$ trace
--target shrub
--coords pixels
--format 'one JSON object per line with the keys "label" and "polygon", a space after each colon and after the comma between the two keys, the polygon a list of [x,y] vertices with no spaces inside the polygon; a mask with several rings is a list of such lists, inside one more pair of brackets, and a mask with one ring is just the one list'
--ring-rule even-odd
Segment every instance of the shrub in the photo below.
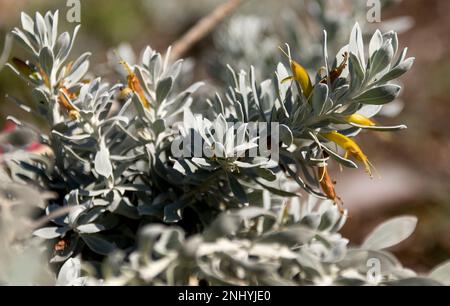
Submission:
{"label": "shrub", "polygon": [[[33,97],[33,108],[21,107],[44,118],[48,124],[48,134],[36,131],[41,144],[51,149],[44,154],[30,152],[4,159],[9,179],[16,184],[26,184],[54,195],[44,207],[46,225],[37,227],[33,235],[50,241],[50,262],[59,268],[56,284],[77,284],[198,284],[201,280],[213,285],[408,284],[431,284],[448,283],[448,265],[444,265],[426,277],[404,268],[386,249],[400,242],[413,232],[417,219],[409,216],[400,217],[381,224],[359,247],[347,247],[348,240],[338,234],[348,215],[335,191],[328,165],[335,162],[346,168],[363,167],[372,176],[374,167],[354,139],[362,130],[390,132],[406,126],[379,126],[371,118],[398,96],[401,87],[392,83],[411,68],[414,58],[406,58],[406,49],[400,51],[396,32],[376,32],[371,38],[367,57],[360,28],[357,23],[351,32],[349,43],[334,56],[329,56],[325,31],[321,55],[324,65],[313,77],[296,61],[288,45],[283,50],[288,65],[279,62],[268,80],[258,80],[254,67],[236,72],[229,66],[230,82],[217,94],[200,95],[195,93],[204,83],[195,83],[182,89],[179,80],[182,62],[171,59],[170,48],[164,56],[147,46],[139,64],[121,63],[127,75],[122,84],[109,84],[88,73],[90,52],[71,60],[71,53],[79,27],[72,33],[58,33],[58,12],[42,15],[37,13],[34,19],[22,13],[22,27],[13,30],[13,34],[30,56],[26,61],[14,58],[8,66],[29,84]],[[196,155],[190,139],[198,139],[206,154]],[[266,127],[256,136],[248,132],[257,124]],[[264,156],[261,140],[273,155]],[[26,126],[17,119],[9,117],[18,125]]]}

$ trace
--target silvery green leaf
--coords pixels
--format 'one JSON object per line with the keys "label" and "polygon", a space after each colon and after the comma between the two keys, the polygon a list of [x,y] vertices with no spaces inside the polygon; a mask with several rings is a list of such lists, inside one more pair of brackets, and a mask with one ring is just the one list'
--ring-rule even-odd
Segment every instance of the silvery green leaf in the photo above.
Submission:
{"label": "silvery green leaf", "polygon": [[40,43],[40,44],[42,47],[47,45],[48,44],[47,35],[47,30],[44,18],[43,17],[39,12],[36,12],[35,17],[35,25],[34,32],[38,35]]}
{"label": "silvery green leaf", "polygon": [[376,250],[370,250],[358,249],[350,248],[347,252],[345,258],[336,264],[342,269],[356,269],[365,275],[370,268],[367,264],[369,259],[376,259],[380,264],[381,274],[389,274],[391,271],[396,270],[401,267],[401,265],[397,258],[390,253],[384,251]]}
{"label": "silvery green leaf", "polygon": [[264,168],[256,168],[255,171],[259,177],[260,177],[270,182],[272,182],[276,180],[276,176],[271,170]]}
{"label": "silvery green leaf", "polygon": [[22,28],[26,31],[30,33],[33,33],[34,31],[34,22],[32,18],[27,14],[23,12],[21,12],[21,22]]}
{"label": "silvery green leaf", "polygon": [[430,278],[443,284],[443,285],[450,286],[450,261],[447,261],[436,267],[429,273],[429,278]]}
{"label": "silvery green leaf", "polygon": [[66,78],[66,82],[71,85],[73,84],[73,85],[77,83],[84,77],[87,72],[89,68],[89,62],[88,58],[91,56],[91,52],[86,52],[77,59],[73,64],[70,72]]}
{"label": "silvery green leaf", "polygon": [[299,224],[302,225],[306,226],[315,230],[318,228],[321,222],[321,215],[317,213],[310,213],[301,219]]}
{"label": "silvery green leaf", "polygon": [[237,235],[239,231],[244,225],[245,221],[247,221],[261,217],[264,217],[267,221],[272,220],[272,222],[276,220],[276,216],[271,212],[261,208],[257,207],[251,207],[251,206],[236,210],[232,210],[221,214],[216,218],[212,222],[208,228],[205,234],[208,240],[213,240],[217,238]]}
{"label": "silvery green leaf", "polygon": [[350,91],[353,92],[359,90],[363,82],[365,77],[365,73],[363,67],[357,57],[352,53],[350,53],[349,56],[349,72],[351,81],[350,84]]}
{"label": "silvery green leaf", "polygon": [[66,233],[69,229],[68,227],[45,227],[47,228],[42,228],[37,230],[33,232],[33,235],[45,239],[53,239],[59,237],[60,237]]}
{"label": "silvery green leaf", "polygon": [[69,258],[63,265],[59,271],[56,283],[57,286],[64,286],[79,285],[81,280],[83,279],[81,276],[81,261],[77,258]]}
{"label": "silvery green leaf", "polygon": [[350,88],[350,85],[346,84],[347,85],[340,86],[333,90],[330,97],[334,102],[336,105],[341,104],[343,104],[348,93]]}
{"label": "silvery green leaf", "polygon": [[175,202],[164,207],[164,222],[170,223],[174,223],[180,221],[182,218],[182,210],[186,204],[178,202]]}
{"label": "silvery green leaf", "polygon": [[80,81],[85,76],[89,69],[89,61],[84,61],[76,70],[72,70],[70,74],[66,77],[66,82],[71,85],[74,85]]}
{"label": "silvery green leaf", "polygon": [[248,204],[248,198],[246,193],[243,187],[235,177],[231,174],[227,175],[229,185],[231,190],[239,202],[243,204]]}
{"label": "silvery green leaf", "polygon": [[283,143],[284,144],[289,147],[293,142],[293,135],[291,130],[287,125],[281,124],[279,126],[279,133],[280,139]]}
{"label": "silvery green leaf", "polygon": [[392,42],[392,43],[394,54],[396,54],[398,50],[398,36],[396,32],[392,31],[389,32],[384,34],[383,35],[383,40],[391,40]]}
{"label": "silvery green leaf", "polygon": [[124,197],[123,198],[113,203],[109,203],[108,210],[116,214],[124,216],[131,219],[139,219],[139,214],[137,208],[133,205],[132,204],[128,198]]}
{"label": "silvery green leaf", "polygon": [[171,77],[175,80],[179,75],[181,71],[183,63],[183,59],[179,59],[181,60],[177,60],[174,64],[173,63],[167,72],[167,75]]}
{"label": "silvery green leaf", "polygon": [[63,32],[65,33],[60,34],[56,42],[54,50],[56,54],[56,60],[60,62],[61,60],[62,59],[68,56],[70,49],[69,51],[70,43],[70,36],[68,32]]}
{"label": "silvery green leaf", "polygon": [[54,58],[52,50],[48,47],[45,47],[41,49],[39,56],[39,61],[42,68],[49,78],[50,78],[52,71],[54,60]]}
{"label": "silvery green leaf", "polygon": [[369,58],[372,58],[374,54],[383,44],[383,36],[379,30],[377,29],[371,39],[369,46]]}
{"label": "silvery green leaf", "polygon": [[326,30],[323,30],[323,54],[325,65],[325,67],[326,71],[330,71],[329,64],[328,47],[328,34]]}
{"label": "silvery green leaf", "polygon": [[164,132],[166,127],[165,125],[165,121],[162,119],[157,119],[152,125],[153,130],[156,135],[158,135]]}
{"label": "silvery green leaf", "polygon": [[261,238],[257,239],[258,242],[263,243],[275,243],[285,245],[291,247],[308,243],[315,235],[316,237],[317,232],[304,226],[297,225],[283,230],[271,232],[264,234]]}
{"label": "silvery green leaf", "polygon": [[25,47],[25,50],[32,53],[37,57],[40,55],[29,39],[25,34],[25,33],[20,30],[16,28],[12,31],[12,33],[16,38],[20,44],[22,44],[23,47]]}
{"label": "silvery green leaf", "polygon": [[[77,205],[72,208],[68,216],[68,225],[73,228],[77,226],[77,221],[78,219],[85,210],[87,209],[86,206],[82,205]],[[73,198],[78,196],[78,193],[71,193],[69,198]],[[78,203],[78,199],[72,199],[72,201],[77,201]]]}
{"label": "silvery green leaf", "polygon": [[365,126],[352,123],[351,124],[352,126],[367,130],[380,131],[385,131],[383,132],[392,131],[396,131],[408,129],[406,125],[388,126]]}
{"label": "silvery green leaf", "polygon": [[388,84],[387,85],[383,85],[375,87],[366,91],[357,97],[353,98],[352,102],[356,103],[380,105],[388,103],[393,101],[398,95],[401,89],[399,85]]}
{"label": "silvery green leaf", "polygon": [[365,60],[364,51],[364,47],[362,33],[361,29],[358,23],[356,23],[350,35],[349,48],[350,53],[355,55],[360,62],[362,67],[366,67]]}
{"label": "silvery green leaf", "polygon": [[391,40],[388,40],[383,43],[382,47],[375,51],[373,55],[370,59],[370,68],[369,79],[376,76],[378,73],[384,70],[388,67],[391,62],[394,55],[394,51]]}
{"label": "silvery green leaf", "polygon": [[312,104],[313,110],[315,115],[319,116],[320,115],[324,112],[324,107],[328,99],[328,96],[329,90],[327,85],[319,83],[314,86],[313,94],[312,99]]}
{"label": "silvery green leaf", "polygon": [[398,58],[396,62],[393,66],[394,67],[395,67],[399,65],[403,62],[405,61],[407,52],[408,50],[408,48],[404,48],[402,52]]}
{"label": "silvery green leaf", "polygon": [[442,284],[434,280],[422,277],[417,277],[413,278],[409,278],[391,281],[381,283],[387,286],[421,286],[419,287],[426,286],[442,286]]}
{"label": "silvery green leaf", "polygon": [[286,98],[286,93],[290,87],[290,84],[287,82],[282,83],[282,80],[289,76],[288,70],[286,68],[283,64],[284,63],[278,63],[276,72],[277,82],[275,82],[275,85],[277,89],[277,92],[283,102]]}
{"label": "silvery green leaf", "polygon": [[46,15],[46,20],[51,27],[51,31],[50,36],[51,42],[50,42],[53,47],[56,42],[58,34],[59,12],[57,9],[53,15],[49,11]]}
{"label": "silvery green leaf", "polygon": [[166,98],[171,90],[172,89],[173,81],[172,77],[167,77],[167,78],[160,80],[157,85],[156,94],[156,98],[158,103],[162,103]]}
{"label": "silvery green leaf", "polygon": [[323,148],[330,156],[332,158],[341,164],[346,167],[351,168],[357,169],[358,168],[357,164],[352,161],[341,156],[334,151],[328,147],[324,145],[322,145],[321,148]]}
{"label": "silvery green leaf", "polygon": [[91,234],[100,232],[106,229],[106,228],[104,225],[100,224],[91,223],[89,224],[79,225],[76,229],[82,234]]}
{"label": "silvery green leaf", "polygon": [[151,60],[149,71],[151,72],[153,76],[153,80],[156,82],[158,81],[163,67],[163,63],[161,55],[162,54],[156,53],[154,57]]}
{"label": "silvery green leaf", "polygon": [[376,228],[365,240],[362,245],[362,248],[369,249],[379,249],[377,250],[385,249],[398,244],[408,238],[414,231],[416,227],[417,223],[417,218],[412,216],[404,216],[395,218],[383,223]]}
{"label": "silvery green leaf", "polygon": [[322,216],[320,224],[318,228],[321,231],[327,231],[334,227],[334,226],[338,221],[340,219],[341,215],[339,211],[333,207],[329,209],[322,215]]}
{"label": "silvery green leaf", "polygon": [[147,46],[144,51],[142,57],[143,64],[147,66],[147,68],[150,62],[150,61],[155,53],[155,51],[149,46]]}
{"label": "silvery green leaf", "polygon": [[97,173],[107,178],[111,177],[111,176],[113,172],[112,165],[110,159],[110,154],[108,148],[106,148],[106,146],[103,141],[102,141],[100,145],[100,148],[95,157],[95,169]]}
{"label": "silvery green leaf", "polygon": [[61,63],[65,61],[69,55],[71,50],[72,50],[74,43],[81,26],[79,25],[78,24],[75,28],[71,38],[70,44],[69,46],[64,53],[65,54],[61,54],[61,57],[58,57],[58,58],[60,62]]}
{"label": "silvery green leaf", "polygon": [[408,58],[395,67],[383,76],[380,79],[377,83],[385,83],[398,78],[400,77],[411,69],[412,65],[414,64],[415,58]]}
{"label": "silvery green leaf", "polygon": [[80,236],[90,249],[96,253],[102,255],[107,255],[111,253],[117,249],[117,246],[113,243],[107,240],[102,236],[98,234],[81,234]]}
{"label": "silvery green leaf", "polygon": [[368,104],[370,105],[363,105],[360,110],[356,111],[358,112],[356,113],[364,116],[368,118],[371,118],[375,116],[380,112],[383,107],[382,105],[372,105]]}

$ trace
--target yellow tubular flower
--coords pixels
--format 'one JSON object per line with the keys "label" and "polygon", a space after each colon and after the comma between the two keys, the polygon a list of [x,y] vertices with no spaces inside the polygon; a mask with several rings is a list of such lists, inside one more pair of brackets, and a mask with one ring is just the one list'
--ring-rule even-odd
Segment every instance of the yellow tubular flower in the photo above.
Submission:
{"label": "yellow tubular flower", "polygon": [[313,86],[310,78],[308,73],[305,68],[298,63],[292,60],[291,61],[291,68],[293,75],[293,76],[288,77],[281,81],[284,82],[289,80],[293,80],[297,81],[301,88],[306,98],[310,98],[308,97],[312,94]]}
{"label": "yellow tubular flower", "polygon": [[124,67],[128,74],[127,78],[128,86],[133,92],[137,94],[140,99],[141,102],[145,108],[149,109],[150,107],[150,103],[147,98],[145,94],[142,86],[137,76],[133,71],[131,68],[125,61],[121,60],[119,63]]}
{"label": "yellow tubular flower", "polygon": [[373,178],[372,172],[372,168],[374,168],[368,158],[363,152],[357,143],[348,137],[341,134],[337,132],[331,132],[322,134],[322,136],[335,143],[339,146],[346,151],[345,158],[352,157],[361,162],[364,163],[367,173]]}
{"label": "yellow tubular flower", "polygon": [[347,122],[356,124],[362,126],[374,126],[376,125],[375,122],[368,118],[362,115],[358,114],[352,114],[354,115],[347,116],[344,118]]}
{"label": "yellow tubular flower", "polygon": [[310,95],[313,89],[312,83],[308,73],[305,68],[298,63],[294,61],[291,61],[291,68],[294,75],[293,77],[300,85],[302,89],[305,96],[305,97],[309,98]]}

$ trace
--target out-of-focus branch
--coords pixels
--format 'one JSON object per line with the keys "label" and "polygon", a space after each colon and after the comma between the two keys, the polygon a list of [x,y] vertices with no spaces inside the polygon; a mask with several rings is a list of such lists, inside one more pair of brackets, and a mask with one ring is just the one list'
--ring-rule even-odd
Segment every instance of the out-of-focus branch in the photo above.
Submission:
{"label": "out-of-focus branch", "polygon": [[208,15],[204,17],[200,20],[187,32],[178,40],[174,44],[171,53],[171,59],[176,60],[182,56],[191,48],[197,43],[205,37],[220,23],[226,18],[230,15],[234,13],[245,0],[229,0],[218,7]]}
{"label": "out-of-focus branch", "polygon": [[1,55],[0,56],[0,71],[1,71],[7,62],[9,57],[12,45],[12,36],[9,34],[7,34],[5,40],[3,51]]}
{"label": "out-of-focus branch", "polygon": [[32,223],[28,229],[31,230],[35,230],[44,226],[49,222],[54,219],[64,216],[70,213],[71,209],[75,206],[65,206],[60,208],[59,208],[45,216],[44,216],[37,220]]}

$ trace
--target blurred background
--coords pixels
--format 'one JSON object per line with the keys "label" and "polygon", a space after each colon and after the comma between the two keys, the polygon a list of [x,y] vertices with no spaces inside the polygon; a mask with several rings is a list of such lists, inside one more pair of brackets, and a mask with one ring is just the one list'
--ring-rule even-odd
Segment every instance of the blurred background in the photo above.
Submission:
{"label": "blurred background", "polygon": [[[224,62],[236,68],[249,69],[250,64],[255,66],[260,80],[271,77],[276,63],[282,59],[277,47],[288,41],[296,58],[313,71],[321,67],[320,58],[321,29],[326,28],[329,34],[329,53],[333,54],[348,41],[348,36],[355,21],[359,21],[364,30],[370,33],[376,28],[399,31],[400,47],[409,46],[409,55],[417,58],[412,70],[402,79],[404,90],[399,101],[389,108],[377,119],[380,123],[390,124],[405,123],[410,129],[392,134],[362,133],[358,141],[377,168],[382,178],[371,180],[362,170],[333,171],[337,184],[337,190],[350,212],[350,218],[342,233],[354,244],[359,243],[377,224],[391,216],[409,214],[419,216],[419,224],[416,233],[393,251],[406,266],[423,273],[450,257],[450,99],[448,94],[450,69],[450,18],[450,0],[431,0],[385,1],[381,14],[381,23],[368,23],[366,1],[277,0],[245,0],[234,14],[184,55],[188,60],[189,77],[195,80],[207,80],[213,90],[218,89],[226,78]],[[116,49],[131,62],[147,44],[162,53],[201,18],[226,1],[220,0],[135,0],[131,1],[111,0],[81,1],[81,30],[73,54],[92,51],[91,71],[114,81],[111,50]],[[72,31],[74,25],[64,21],[69,8],[63,0],[0,0],[0,49],[4,44],[5,34],[20,23],[20,11],[32,14],[36,11],[59,10],[62,29]],[[0,127],[5,125],[6,115],[13,115],[39,126],[40,122],[35,118],[26,115],[5,97],[6,93],[25,101],[31,99],[24,83],[6,68],[0,72]],[[7,141],[7,126],[0,136],[0,144]],[[13,55],[25,57],[14,44]]]}

